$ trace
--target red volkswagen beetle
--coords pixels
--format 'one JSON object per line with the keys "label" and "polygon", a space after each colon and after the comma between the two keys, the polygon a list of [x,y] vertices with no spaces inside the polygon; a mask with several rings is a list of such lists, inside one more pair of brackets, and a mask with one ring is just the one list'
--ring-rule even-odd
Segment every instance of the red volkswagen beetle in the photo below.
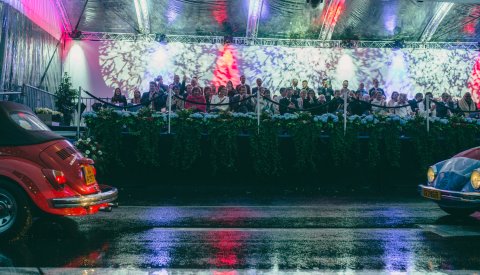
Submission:
{"label": "red volkswagen beetle", "polygon": [[118,192],[116,188],[98,184],[95,177],[96,171],[92,160],[84,157],[69,141],[53,132],[26,106],[10,102],[0,102],[0,240],[11,240],[19,238],[25,234],[30,226],[33,216],[44,213],[65,216],[77,216],[97,213],[101,208],[108,208],[110,203],[117,199]]}

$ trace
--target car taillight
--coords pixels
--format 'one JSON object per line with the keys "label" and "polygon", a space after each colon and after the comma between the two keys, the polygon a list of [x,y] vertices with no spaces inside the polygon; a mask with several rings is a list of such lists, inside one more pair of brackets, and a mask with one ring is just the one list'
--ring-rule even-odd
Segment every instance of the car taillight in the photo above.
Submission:
{"label": "car taillight", "polygon": [[61,171],[49,169],[42,169],[43,173],[52,186],[56,189],[62,189],[66,183],[68,181],[67,180],[63,172]]}
{"label": "car taillight", "polygon": [[[64,172],[60,172],[60,174],[57,174],[55,177],[56,182],[61,185],[65,184],[66,183],[66,179],[64,174],[62,173]],[[57,172],[59,171],[54,171]]]}

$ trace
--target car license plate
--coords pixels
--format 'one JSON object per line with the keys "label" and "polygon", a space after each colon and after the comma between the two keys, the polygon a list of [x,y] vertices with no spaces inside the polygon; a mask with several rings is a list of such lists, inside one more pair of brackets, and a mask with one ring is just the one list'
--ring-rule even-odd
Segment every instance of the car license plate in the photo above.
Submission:
{"label": "car license plate", "polygon": [[94,172],[92,167],[90,166],[85,166],[83,167],[84,171],[86,185],[91,185],[95,183],[96,182]]}
{"label": "car license plate", "polygon": [[424,189],[422,191],[422,195],[427,198],[429,198],[435,200],[441,200],[441,192],[436,190]]}

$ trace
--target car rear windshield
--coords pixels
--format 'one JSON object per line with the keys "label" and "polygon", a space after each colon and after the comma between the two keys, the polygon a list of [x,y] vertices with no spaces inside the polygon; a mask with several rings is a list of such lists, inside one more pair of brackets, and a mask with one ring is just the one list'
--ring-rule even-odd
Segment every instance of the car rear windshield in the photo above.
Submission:
{"label": "car rear windshield", "polygon": [[10,116],[13,120],[16,123],[24,129],[34,131],[39,131],[37,130],[43,131],[50,131],[50,129],[37,117],[29,113],[15,112],[16,113],[11,113]]}

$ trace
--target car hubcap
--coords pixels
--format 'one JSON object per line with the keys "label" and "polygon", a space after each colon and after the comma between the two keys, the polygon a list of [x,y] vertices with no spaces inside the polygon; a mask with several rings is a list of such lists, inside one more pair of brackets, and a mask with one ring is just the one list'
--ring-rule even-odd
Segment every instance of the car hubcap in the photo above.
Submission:
{"label": "car hubcap", "polygon": [[9,229],[13,224],[15,220],[17,211],[17,205],[15,200],[11,194],[10,193],[0,189],[0,233],[1,233]]}

